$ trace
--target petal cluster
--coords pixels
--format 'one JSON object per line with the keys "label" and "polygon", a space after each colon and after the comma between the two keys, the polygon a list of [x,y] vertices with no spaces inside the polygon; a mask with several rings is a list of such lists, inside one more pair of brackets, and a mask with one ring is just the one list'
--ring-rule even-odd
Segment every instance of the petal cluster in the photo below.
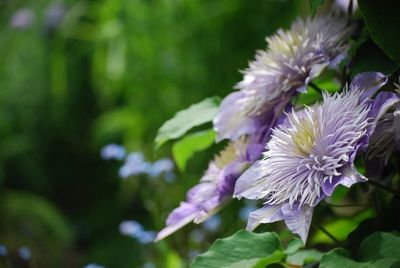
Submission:
{"label": "petal cluster", "polygon": [[206,172],[198,184],[189,190],[186,197],[186,201],[182,202],[179,207],[173,210],[167,219],[165,228],[158,233],[156,240],[160,240],[164,238],[190,222],[200,223],[206,220],[217,212],[232,196],[236,180],[242,173],[254,160],[253,156],[258,156],[261,152],[263,146],[252,143],[247,139],[242,139],[239,141],[230,143],[224,150],[211,161]]}
{"label": "petal cluster", "polygon": [[287,31],[281,29],[274,35],[266,39],[268,48],[257,53],[254,61],[250,62],[249,66],[244,72],[244,79],[236,87],[240,91],[233,92],[224,99],[221,105],[219,113],[214,121],[214,127],[218,134],[219,139],[237,140],[241,135],[255,133],[263,125],[274,122],[290,101],[293,96],[300,92],[304,92],[309,82],[316,77],[327,67],[335,67],[344,57],[349,47],[348,43],[353,27],[348,26],[346,19],[335,14],[331,14],[310,19],[297,19]]}
{"label": "petal cluster", "polygon": [[289,229],[300,235],[305,243],[307,236],[313,208],[324,198],[331,195],[336,186],[340,184],[349,187],[356,183],[367,179],[355,170],[353,162],[358,151],[365,148],[376,122],[376,116],[381,114],[382,107],[387,107],[387,100],[381,103],[379,94],[375,101],[368,98],[381,86],[386,82],[386,77],[378,73],[365,73],[355,77],[349,89],[333,95],[323,94],[323,103],[312,106],[299,111],[293,111],[287,115],[287,119],[273,130],[271,139],[266,145],[266,149],[262,159],[258,161],[239,178],[235,187],[235,196],[263,200],[265,206],[249,215],[248,229],[254,229],[258,224],[281,220],[285,220]]}

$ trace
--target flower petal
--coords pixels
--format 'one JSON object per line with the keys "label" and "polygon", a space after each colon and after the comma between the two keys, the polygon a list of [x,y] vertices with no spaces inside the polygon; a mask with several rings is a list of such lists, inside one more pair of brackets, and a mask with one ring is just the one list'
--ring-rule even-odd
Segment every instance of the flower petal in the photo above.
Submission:
{"label": "flower petal", "polygon": [[248,199],[258,199],[263,197],[262,187],[262,183],[265,178],[264,177],[263,173],[260,168],[261,168],[261,161],[257,161],[240,176],[236,183],[234,193],[234,197],[239,198],[244,197]]}
{"label": "flower petal", "polygon": [[181,202],[180,206],[172,211],[167,220],[167,226],[158,233],[156,237],[155,241],[158,241],[163,239],[194,220],[195,217],[198,212],[198,207],[192,204],[185,202]]}
{"label": "flower petal", "polygon": [[252,231],[259,225],[263,223],[270,223],[282,220],[283,219],[283,215],[281,209],[281,205],[264,205],[263,207],[250,213],[249,215],[246,229],[250,231]]}
{"label": "flower petal", "polygon": [[305,245],[307,239],[310,226],[312,218],[313,211],[313,207],[306,205],[299,207],[295,205],[291,206],[287,203],[282,206],[282,211],[284,220],[288,228],[294,233],[298,234],[302,240]]}
{"label": "flower petal", "polygon": [[379,72],[362,72],[364,73],[357,74],[352,80],[350,86],[350,90],[362,90],[366,91],[360,96],[360,102],[361,102],[375,94],[377,90],[383,86],[387,81],[387,76]]}
{"label": "flower petal", "polygon": [[343,170],[341,170],[342,174],[341,176],[335,176],[331,182],[327,181],[322,185],[322,189],[323,191],[326,196],[331,196],[334,190],[338,185],[342,185],[349,188],[350,187],[354,184],[359,182],[363,182],[369,179],[367,179],[367,178],[357,171],[353,164],[350,164],[345,166]]}

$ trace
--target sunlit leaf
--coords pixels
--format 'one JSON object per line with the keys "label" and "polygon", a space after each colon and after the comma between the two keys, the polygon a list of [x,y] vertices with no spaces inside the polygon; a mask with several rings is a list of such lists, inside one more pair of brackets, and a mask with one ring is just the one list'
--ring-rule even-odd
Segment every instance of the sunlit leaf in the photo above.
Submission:
{"label": "sunlit leaf", "polygon": [[276,263],[282,260],[285,255],[283,252],[278,236],[274,233],[267,232],[259,234],[245,231],[242,230],[230,237],[223,239],[218,239],[207,252],[197,257],[192,264],[192,268],[243,268],[264,267],[269,264]]}
{"label": "sunlit leaf", "polygon": [[220,97],[212,97],[204,100],[199,103],[191,105],[190,107],[177,113],[173,118],[165,122],[158,132],[155,142],[157,148],[169,140],[179,138],[192,128],[203,124],[212,121],[217,113],[220,100]]}
{"label": "sunlit leaf", "polygon": [[173,144],[172,150],[175,161],[177,165],[180,170],[185,170],[187,161],[197,152],[204,150],[211,146],[214,142],[216,134],[213,130],[208,130],[206,131],[198,132],[186,136],[177,142]]}
{"label": "sunlit leaf", "polygon": [[300,248],[304,247],[303,243],[300,239],[296,237],[288,242],[288,245],[286,249],[285,250],[285,254],[289,254],[287,255],[293,254],[299,250]]}
{"label": "sunlit leaf", "polygon": [[[358,224],[364,220],[373,216],[373,210],[367,210],[355,216],[350,218],[342,218],[336,219],[323,226],[327,231],[335,236],[335,238],[341,241],[345,240],[349,234],[357,228]],[[322,231],[318,230],[311,240],[312,243],[324,243],[331,244],[335,242]]]}
{"label": "sunlit leaf", "polygon": [[308,263],[315,262],[320,260],[323,254],[316,250],[313,249],[309,250],[301,250],[287,257],[286,262],[292,265],[297,265],[301,266]]}

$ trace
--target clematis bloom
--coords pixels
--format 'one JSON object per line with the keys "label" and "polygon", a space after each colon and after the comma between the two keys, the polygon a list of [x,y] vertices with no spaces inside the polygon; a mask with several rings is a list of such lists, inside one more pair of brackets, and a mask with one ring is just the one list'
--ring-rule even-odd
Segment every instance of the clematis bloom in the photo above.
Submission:
{"label": "clematis bloom", "polygon": [[235,86],[239,90],[228,95],[221,104],[219,112],[214,120],[214,128],[218,135],[218,140],[226,139],[238,140],[242,135],[256,133],[260,127],[267,126],[272,127],[276,120],[284,110],[294,95],[305,91],[309,82],[320,75],[323,70],[329,67],[335,68],[344,57],[349,47],[348,41],[354,28],[348,25],[345,17],[330,13],[332,14],[317,17],[313,19],[297,19],[287,31],[281,29],[273,36],[266,38],[268,48],[257,52],[254,61],[250,62],[249,66],[244,72],[244,79]]}
{"label": "clematis bloom", "polygon": [[254,163],[237,181],[234,195],[239,198],[260,199],[264,201],[264,207],[249,214],[247,229],[252,230],[260,224],[284,220],[289,229],[300,236],[305,244],[314,208],[323,199],[330,196],[338,185],[349,187],[355,183],[368,180],[354,168],[354,160],[358,152],[366,149],[370,135],[374,131],[377,120],[394,99],[383,91],[374,99],[370,98],[388,79],[383,74],[370,72],[357,75],[353,80],[349,88],[333,95],[323,94],[323,103],[312,106],[299,111],[293,111],[287,115],[287,119],[272,131],[272,136],[268,143],[262,159]]}
{"label": "clematis bloom", "polygon": [[230,143],[224,150],[211,161],[206,172],[197,185],[190,189],[187,194],[186,201],[182,202],[179,207],[173,210],[167,219],[166,223],[166,227],[157,234],[156,241],[161,240],[187,224],[191,222],[198,223],[204,222],[218,211],[225,203],[231,199],[233,192],[235,183],[237,179],[249,165],[255,161],[261,153],[263,148],[261,144],[252,142],[248,139],[242,139],[238,141]]}

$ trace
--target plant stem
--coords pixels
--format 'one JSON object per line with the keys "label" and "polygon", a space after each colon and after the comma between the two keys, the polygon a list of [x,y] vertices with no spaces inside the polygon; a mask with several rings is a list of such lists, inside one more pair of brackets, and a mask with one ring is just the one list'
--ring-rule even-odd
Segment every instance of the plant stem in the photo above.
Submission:
{"label": "plant stem", "polygon": [[311,82],[308,84],[311,88],[312,88],[319,92],[321,95],[323,91],[323,90],[315,84]]}
{"label": "plant stem", "polygon": [[397,190],[384,185],[377,182],[373,180],[368,180],[368,182],[372,185],[376,187],[378,187],[391,193],[395,195],[400,196],[400,191]]}
{"label": "plant stem", "polygon": [[323,227],[320,225],[314,222],[312,224],[317,228],[319,229],[326,235],[330,238],[336,243],[339,245],[343,244],[339,241],[339,240]]}
{"label": "plant stem", "polygon": [[366,207],[369,205],[365,204],[333,204],[326,201],[324,201],[328,206],[337,207]]}

